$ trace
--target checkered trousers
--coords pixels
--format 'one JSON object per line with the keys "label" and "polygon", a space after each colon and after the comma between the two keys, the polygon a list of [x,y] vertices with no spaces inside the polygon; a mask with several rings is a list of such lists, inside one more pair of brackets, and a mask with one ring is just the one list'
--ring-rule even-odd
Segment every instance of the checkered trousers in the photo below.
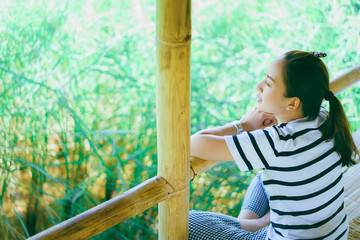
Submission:
{"label": "checkered trousers", "polygon": [[219,213],[208,212],[200,211],[193,211],[193,210],[189,212],[189,240],[261,240],[266,238],[267,232],[267,227],[253,233],[242,230],[239,221],[234,217]]}
{"label": "checkered trousers", "polygon": [[[267,231],[268,227],[262,229],[254,233],[243,230],[237,218],[219,213],[196,211],[189,211],[189,240],[259,240],[266,239]],[[269,197],[265,190],[261,180],[261,173],[258,173],[249,186],[245,196],[242,208],[247,209],[255,213],[261,217],[266,213],[269,207]]]}

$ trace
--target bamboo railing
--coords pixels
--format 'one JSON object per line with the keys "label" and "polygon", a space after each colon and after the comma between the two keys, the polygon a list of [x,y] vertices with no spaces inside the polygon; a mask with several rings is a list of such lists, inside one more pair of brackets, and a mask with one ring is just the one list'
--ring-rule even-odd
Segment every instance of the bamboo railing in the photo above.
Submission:
{"label": "bamboo railing", "polygon": [[136,215],[144,211],[158,203],[169,198],[174,191],[167,181],[161,177],[156,176],[146,181],[116,197],[61,223],[50,228],[28,239],[65,240],[88,239],[123,221]]}
{"label": "bamboo railing", "polygon": [[156,28],[157,68],[156,87],[158,164],[158,176],[128,191],[122,195],[97,206],[75,217],[63,222],[32,237],[29,239],[87,239],[94,236],[118,223],[127,219],[159,203],[159,239],[188,239],[188,225],[190,166],[189,160],[190,144],[190,54],[191,32],[191,0],[156,0]]}

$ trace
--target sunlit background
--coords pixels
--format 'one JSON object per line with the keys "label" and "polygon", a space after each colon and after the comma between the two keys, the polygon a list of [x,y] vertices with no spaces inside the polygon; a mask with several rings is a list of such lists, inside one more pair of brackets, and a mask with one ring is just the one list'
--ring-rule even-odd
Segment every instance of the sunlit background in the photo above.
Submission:
{"label": "sunlit background", "polygon": [[[133,187],[157,174],[155,99],[155,1],[143,0],[64,0],[0,0],[0,92],[1,96],[0,139],[1,150],[0,167],[0,239],[24,239],[51,226],[74,216]],[[192,2],[191,111],[191,132],[227,123],[240,118],[248,108],[255,105],[255,83],[261,79],[270,61],[289,50],[324,51],[329,55],[324,60],[328,67],[332,79],[360,63],[360,2],[356,0],[255,1],[239,0],[197,0]],[[224,163],[197,177],[191,184],[190,209],[220,212],[236,216],[240,209],[243,196],[254,172],[240,173],[234,163]],[[157,239],[157,206],[108,230],[92,239]],[[360,85],[356,84],[338,95],[343,103],[353,131],[360,128]]]}

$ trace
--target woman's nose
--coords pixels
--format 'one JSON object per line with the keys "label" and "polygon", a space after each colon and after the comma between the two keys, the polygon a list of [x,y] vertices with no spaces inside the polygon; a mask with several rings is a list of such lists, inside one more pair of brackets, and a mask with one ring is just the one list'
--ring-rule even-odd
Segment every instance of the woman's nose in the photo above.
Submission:
{"label": "woman's nose", "polygon": [[262,85],[264,81],[259,82],[256,86],[256,90],[260,91],[261,93],[263,91],[262,86]]}

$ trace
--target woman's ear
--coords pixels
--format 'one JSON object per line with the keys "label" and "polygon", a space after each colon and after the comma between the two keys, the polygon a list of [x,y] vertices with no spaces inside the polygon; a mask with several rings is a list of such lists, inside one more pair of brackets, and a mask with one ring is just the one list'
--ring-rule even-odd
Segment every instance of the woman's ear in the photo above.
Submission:
{"label": "woman's ear", "polygon": [[287,110],[296,111],[302,110],[301,109],[301,102],[299,98],[297,97],[292,97],[288,103]]}

